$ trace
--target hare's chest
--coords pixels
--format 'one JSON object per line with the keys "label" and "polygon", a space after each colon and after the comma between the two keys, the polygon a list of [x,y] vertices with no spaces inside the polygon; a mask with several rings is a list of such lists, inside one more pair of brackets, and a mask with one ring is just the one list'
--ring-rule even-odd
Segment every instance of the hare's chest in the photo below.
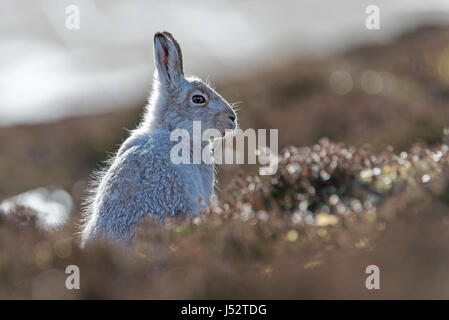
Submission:
{"label": "hare's chest", "polygon": [[208,165],[203,164],[199,165],[185,165],[183,172],[183,180],[182,178],[185,193],[188,198],[193,202],[199,204],[202,206],[207,206],[213,191],[214,183],[214,172],[213,165]]}
{"label": "hare's chest", "polygon": [[215,180],[214,173],[214,165],[212,164],[202,164],[199,166],[199,170],[203,183],[205,194],[209,202],[209,200],[213,192]]}

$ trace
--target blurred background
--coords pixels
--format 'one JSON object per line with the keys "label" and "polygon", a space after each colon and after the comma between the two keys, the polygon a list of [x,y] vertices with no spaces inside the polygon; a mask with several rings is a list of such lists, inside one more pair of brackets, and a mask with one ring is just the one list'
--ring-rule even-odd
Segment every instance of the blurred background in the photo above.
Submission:
{"label": "blurred background", "polygon": [[[448,297],[447,265],[448,191],[441,180],[436,194],[420,190],[416,199],[425,199],[417,207],[389,190],[378,197],[394,202],[376,214],[405,211],[433,213],[432,219],[414,218],[397,224],[372,253],[362,226],[352,229],[345,225],[336,231],[337,237],[348,239],[350,246],[314,240],[324,238],[309,231],[291,231],[274,223],[273,228],[253,235],[246,225],[227,225],[200,249],[200,238],[175,239],[156,228],[153,233],[161,236],[138,247],[138,253],[150,246],[154,257],[150,266],[129,264],[113,251],[80,251],[73,236],[80,219],[82,205],[91,172],[101,167],[138,123],[151,85],[153,69],[153,33],[167,29],[177,38],[183,49],[185,71],[209,80],[229,102],[239,102],[240,128],[279,128],[279,146],[309,146],[322,151],[316,144],[321,137],[361,148],[370,145],[368,166],[379,165],[374,155],[389,150],[388,170],[395,166],[399,154],[405,159],[414,152],[420,155],[419,181],[434,182],[434,169],[442,178],[447,148],[442,145],[444,128],[449,122],[449,1],[443,0],[248,1],[174,1],[2,0],[0,6],[0,211],[17,218],[19,227],[25,221],[37,219],[37,228],[47,230],[66,224],[65,228],[55,233],[44,233],[13,227],[0,218],[0,298],[111,297],[189,298],[263,297],[267,298]],[[363,272],[352,279],[361,264],[372,263],[374,257],[383,263],[390,283],[387,290],[375,296],[349,286],[363,280]],[[227,199],[229,186],[242,195],[246,189],[230,183],[238,175],[245,178],[256,171],[255,166],[222,165],[218,169],[219,199]],[[83,293],[68,293],[59,283],[65,277],[61,270],[69,261],[90,270]],[[369,30],[365,25],[368,5],[378,5],[380,12],[380,30]],[[270,236],[269,251],[251,242],[252,237],[286,231],[290,245],[281,242],[285,237]],[[79,7],[80,29],[66,28],[67,6]],[[345,164],[347,152],[331,146],[327,152]],[[351,203],[356,195],[337,177],[338,187]],[[329,184],[315,181],[305,173],[301,176],[318,190],[328,190]],[[347,163],[349,180],[358,177],[360,165]],[[180,269],[194,275],[182,282],[176,277]],[[260,291],[257,275],[272,278]],[[311,156],[307,148],[302,166],[308,168]],[[210,265],[205,271],[191,257]],[[152,283],[148,268],[161,280]],[[108,285],[107,275],[121,280]],[[295,288],[291,279],[305,284]],[[33,216],[22,212],[23,208],[31,209]],[[228,266],[229,252],[235,259]],[[176,249],[185,246],[182,256]],[[317,286],[320,280],[330,287]],[[370,207],[362,212],[370,217]],[[413,149],[417,142],[424,148]],[[341,251],[329,251],[330,245]],[[216,240],[222,247],[212,247]],[[267,188],[275,188],[270,180]]]}
{"label": "blurred background", "polygon": [[[240,102],[239,122],[242,128],[279,128],[280,146],[310,144],[325,136],[333,140],[359,145],[369,143],[377,150],[389,145],[402,149],[417,141],[431,142],[440,141],[443,127],[449,119],[445,109],[449,92],[448,2],[443,0],[409,1],[392,0],[375,2],[351,0],[341,2],[303,1],[191,1],[187,4],[181,1],[167,1],[162,4],[156,1],[43,1],[5,0],[1,2],[0,38],[0,141],[2,148],[0,159],[0,198],[52,183],[70,190],[74,185],[82,189],[87,177],[127,136],[127,129],[133,129],[138,122],[151,85],[153,68],[152,52],[153,34],[159,30],[170,30],[183,46],[186,73],[196,74],[211,81],[229,102]],[[380,30],[368,30],[365,23],[369,15],[365,10],[372,4],[379,6]],[[66,11],[72,4],[79,9],[79,29],[70,29],[72,11]],[[225,185],[237,166],[222,166],[222,181]]]}
{"label": "blurred background", "polygon": [[[204,76],[210,75],[213,81],[223,81],[247,75],[262,68],[275,68],[289,60],[307,56],[327,57],[353,46],[364,44],[384,43],[405,31],[424,24],[438,24],[447,22],[449,4],[446,0],[410,1],[393,0],[375,1],[346,0],[341,2],[305,1],[219,1],[166,1],[162,4],[158,1],[105,1],[5,0],[1,2],[0,43],[0,125],[47,121],[76,114],[100,112],[135,106],[142,103],[150,87],[152,70],[152,37],[157,30],[169,30],[179,39],[184,50],[186,70]],[[366,7],[372,3],[380,6],[381,30],[372,31],[365,29]],[[80,11],[80,30],[70,30],[64,25],[69,14],[64,11],[71,5],[77,5]]]}
{"label": "blurred background", "polygon": [[[376,1],[347,0],[339,3],[315,1],[217,1],[169,1],[162,3],[155,1],[42,1],[6,0],[1,2],[0,39],[0,137],[2,148],[0,198],[46,184],[54,183],[70,189],[78,181],[85,182],[87,176],[127,135],[126,129],[131,129],[137,124],[151,85],[153,66],[152,56],[153,34],[159,30],[170,30],[183,46],[186,73],[196,74],[211,81],[230,102],[240,102],[240,124],[242,128],[280,128],[280,146],[314,143],[321,137],[356,144],[369,143],[379,148],[390,145],[404,149],[418,139],[431,142],[440,140],[446,115],[444,108],[448,94],[449,65],[446,24],[448,20],[449,2],[442,0]],[[365,8],[372,4],[378,5],[380,12],[380,30],[368,30],[365,25],[368,15]],[[68,29],[66,23],[74,13],[67,10],[73,4],[79,9],[80,29]],[[223,166],[223,170],[234,170],[234,166]]]}

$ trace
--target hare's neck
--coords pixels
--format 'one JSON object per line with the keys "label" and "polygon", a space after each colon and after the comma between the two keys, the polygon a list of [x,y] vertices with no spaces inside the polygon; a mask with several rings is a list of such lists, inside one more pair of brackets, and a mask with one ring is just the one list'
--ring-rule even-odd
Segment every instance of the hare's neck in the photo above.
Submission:
{"label": "hare's neck", "polygon": [[201,143],[194,147],[190,146],[190,157],[191,165],[197,167],[200,174],[203,186],[204,195],[203,195],[207,205],[212,194],[214,190],[215,178],[214,161],[213,152],[209,141],[201,141]]}
{"label": "hare's neck", "polygon": [[213,167],[214,163],[213,153],[211,147],[211,145],[209,141],[195,141],[191,140],[187,142],[189,145],[191,163],[193,164],[202,165],[208,166],[208,165]]}

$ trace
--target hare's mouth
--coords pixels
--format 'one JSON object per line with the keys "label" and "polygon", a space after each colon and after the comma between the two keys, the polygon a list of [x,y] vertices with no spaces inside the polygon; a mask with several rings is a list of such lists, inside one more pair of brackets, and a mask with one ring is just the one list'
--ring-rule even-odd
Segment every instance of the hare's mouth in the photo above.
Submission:
{"label": "hare's mouth", "polygon": [[222,131],[228,130],[227,131],[231,130],[235,130],[237,127],[237,123],[235,122],[228,122],[224,123],[221,127]]}
{"label": "hare's mouth", "polygon": [[230,129],[235,130],[238,126],[237,120],[235,116],[230,116],[228,119],[227,123],[226,124],[226,128],[224,129]]}
{"label": "hare's mouth", "polygon": [[230,136],[235,134],[237,127],[238,129],[238,124],[235,122],[234,122],[230,124],[222,130],[221,130],[223,135],[226,136]]}

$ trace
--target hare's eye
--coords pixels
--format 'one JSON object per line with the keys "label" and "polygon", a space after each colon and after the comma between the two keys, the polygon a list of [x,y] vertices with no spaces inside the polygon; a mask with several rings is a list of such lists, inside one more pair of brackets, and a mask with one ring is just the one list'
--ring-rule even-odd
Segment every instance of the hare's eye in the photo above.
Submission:
{"label": "hare's eye", "polygon": [[204,96],[200,95],[195,95],[193,96],[192,97],[192,101],[196,104],[201,104],[205,103],[206,100]]}

